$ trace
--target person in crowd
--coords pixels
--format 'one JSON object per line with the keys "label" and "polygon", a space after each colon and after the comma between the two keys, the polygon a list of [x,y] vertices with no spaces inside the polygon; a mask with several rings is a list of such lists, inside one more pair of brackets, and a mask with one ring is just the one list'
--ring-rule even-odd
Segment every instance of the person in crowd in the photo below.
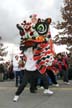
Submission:
{"label": "person in crowd", "polygon": [[23,80],[25,70],[25,66],[26,60],[26,56],[24,54],[20,56],[19,64],[19,68],[21,72],[22,76],[21,74]]}
{"label": "person in crowd", "polygon": [[4,81],[8,79],[8,62],[4,63],[3,64],[4,68],[4,72],[3,79]]}
{"label": "person in crowd", "polygon": [[72,53],[66,54],[68,55],[68,59],[69,69],[68,71],[69,73],[68,77],[70,81],[72,78]]}
{"label": "person in crowd", "polygon": [[13,70],[15,75],[16,81],[16,87],[18,87],[22,82],[22,76],[23,78],[21,71],[19,67],[19,61],[20,59],[18,55],[17,56],[16,54],[15,59],[13,62]]}
{"label": "person in crowd", "polygon": [[12,60],[9,64],[8,69],[8,79],[9,79],[13,80],[14,78],[13,66],[13,62]]}
{"label": "person in crowd", "polygon": [[57,54],[58,65],[59,67],[60,74],[62,74],[64,83],[67,84],[71,84],[69,83],[68,74],[68,64],[67,57],[66,56],[61,54],[60,52],[59,54]]}
{"label": "person in crowd", "polygon": [[1,62],[0,67],[0,73],[2,76],[2,78],[0,79],[4,80],[4,76],[5,72],[4,66]]}

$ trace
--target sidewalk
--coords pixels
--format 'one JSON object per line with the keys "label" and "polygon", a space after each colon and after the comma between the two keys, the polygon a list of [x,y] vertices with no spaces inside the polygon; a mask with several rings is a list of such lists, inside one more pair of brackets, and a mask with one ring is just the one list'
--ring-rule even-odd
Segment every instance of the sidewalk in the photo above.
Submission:
{"label": "sidewalk", "polygon": [[[15,87],[15,80],[9,80],[7,81],[0,81],[0,87],[13,87],[11,88]],[[65,83],[61,80],[58,80],[58,82],[60,86],[59,88],[72,88],[72,80],[70,80],[70,85],[64,84]],[[50,85],[50,87],[51,87],[51,86]],[[53,89],[53,86],[52,87]]]}
{"label": "sidewalk", "polygon": [[25,90],[21,95],[19,101],[15,103],[16,102],[12,102],[14,101],[12,100],[14,96],[14,94],[17,88],[15,86],[15,82],[13,81],[8,81],[4,82],[0,82],[0,108],[72,108],[72,81],[70,81],[71,85],[64,85],[62,81],[59,81],[60,87],[55,87],[53,86],[49,88],[54,91],[54,94],[52,96],[48,95],[44,95],[43,93],[43,89],[41,89],[39,88],[37,93],[35,94],[31,94],[29,91],[28,87],[27,86]]}

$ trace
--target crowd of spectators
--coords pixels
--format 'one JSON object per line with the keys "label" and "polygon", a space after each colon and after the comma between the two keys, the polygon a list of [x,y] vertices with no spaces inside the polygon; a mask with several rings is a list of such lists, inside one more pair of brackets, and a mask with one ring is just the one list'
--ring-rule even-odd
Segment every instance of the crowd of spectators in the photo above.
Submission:
{"label": "crowd of spectators", "polygon": [[6,80],[10,80],[8,79],[13,80],[14,79],[13,66],[13,65],[12,61],[8,61],[8,62],[1,63],[0,66],[0,74],[2,74],[2,76],[1,80],[5,81]]}
{"label": "crowd of spectators", "polygon": [[[56,54],[55,58],[57,61],[57,65],[56,63],[58,70],[59,68],[59,72],[57,76],[59,77],[57,78],[61,78],[62,79],[62,78],[67,78],[67,75],[68,77],[69,78],[65,80],[68,80],[68,79],[71,80],[72,80],[72,55],[70,52],[69,54],[63,53],[60,53]],[[16,76],[16,74],[14,70],[16,63],[14,60],[15,63],[12,62],[14,61],[7,61],[9,62],[1,63],[0,66],[0,76],[2,73],[2,77],[3,81],[8,80],[13,80]],[[16,80],[16,85],[18,85],[18,80],[17,82],[18,76]],[[22,74],[19,75],[22,76],[24,74],[23,71]],[[21,70],[18,68],[20,72],[22,69]],[[15,58],[17,57],[16,55]],[[61,66],[62,64],[62,68]],[[64,80],[66,79],[63,79]]]}

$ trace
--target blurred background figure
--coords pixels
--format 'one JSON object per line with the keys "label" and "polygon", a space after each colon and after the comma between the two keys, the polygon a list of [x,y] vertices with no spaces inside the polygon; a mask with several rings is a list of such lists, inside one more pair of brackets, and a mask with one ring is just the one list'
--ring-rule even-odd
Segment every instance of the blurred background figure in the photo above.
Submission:
{"label": "blurred background figure", "polygon": [[22,80],[22,76],[21,71],[19,67],[19,62],[20,58],[17,54],[15,57],[15,60],[13,62],[13,69],[16,81],[16,87],[17,87],[21,84]]}

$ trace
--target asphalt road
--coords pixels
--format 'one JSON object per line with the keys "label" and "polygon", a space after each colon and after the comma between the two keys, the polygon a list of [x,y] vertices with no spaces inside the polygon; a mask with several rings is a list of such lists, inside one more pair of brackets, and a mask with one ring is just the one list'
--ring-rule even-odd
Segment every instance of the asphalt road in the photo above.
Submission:
{"label": "asphalt road", "polygon": [[43,94],[43,89],[39,88],[38,89],[37,93],[36,94],[32,94],[29,92],[29,88],[28,85],[20,96],[19,100],[17,101],[19,102],[13,102],[13,100],[14,94],[17,88],[15,86],[15,82],[13,81],[8,81],[6,82],[0,82],[0,108],[72,108],[72,85],[72,81],[70,81],[71,84],[69,85],[62,84],[64,83],[61,81],[59,81],[60,86],[58,87],[50,86],[50,89],[54,91],[54,94],[50,96],[51,95],[47,95]]}

